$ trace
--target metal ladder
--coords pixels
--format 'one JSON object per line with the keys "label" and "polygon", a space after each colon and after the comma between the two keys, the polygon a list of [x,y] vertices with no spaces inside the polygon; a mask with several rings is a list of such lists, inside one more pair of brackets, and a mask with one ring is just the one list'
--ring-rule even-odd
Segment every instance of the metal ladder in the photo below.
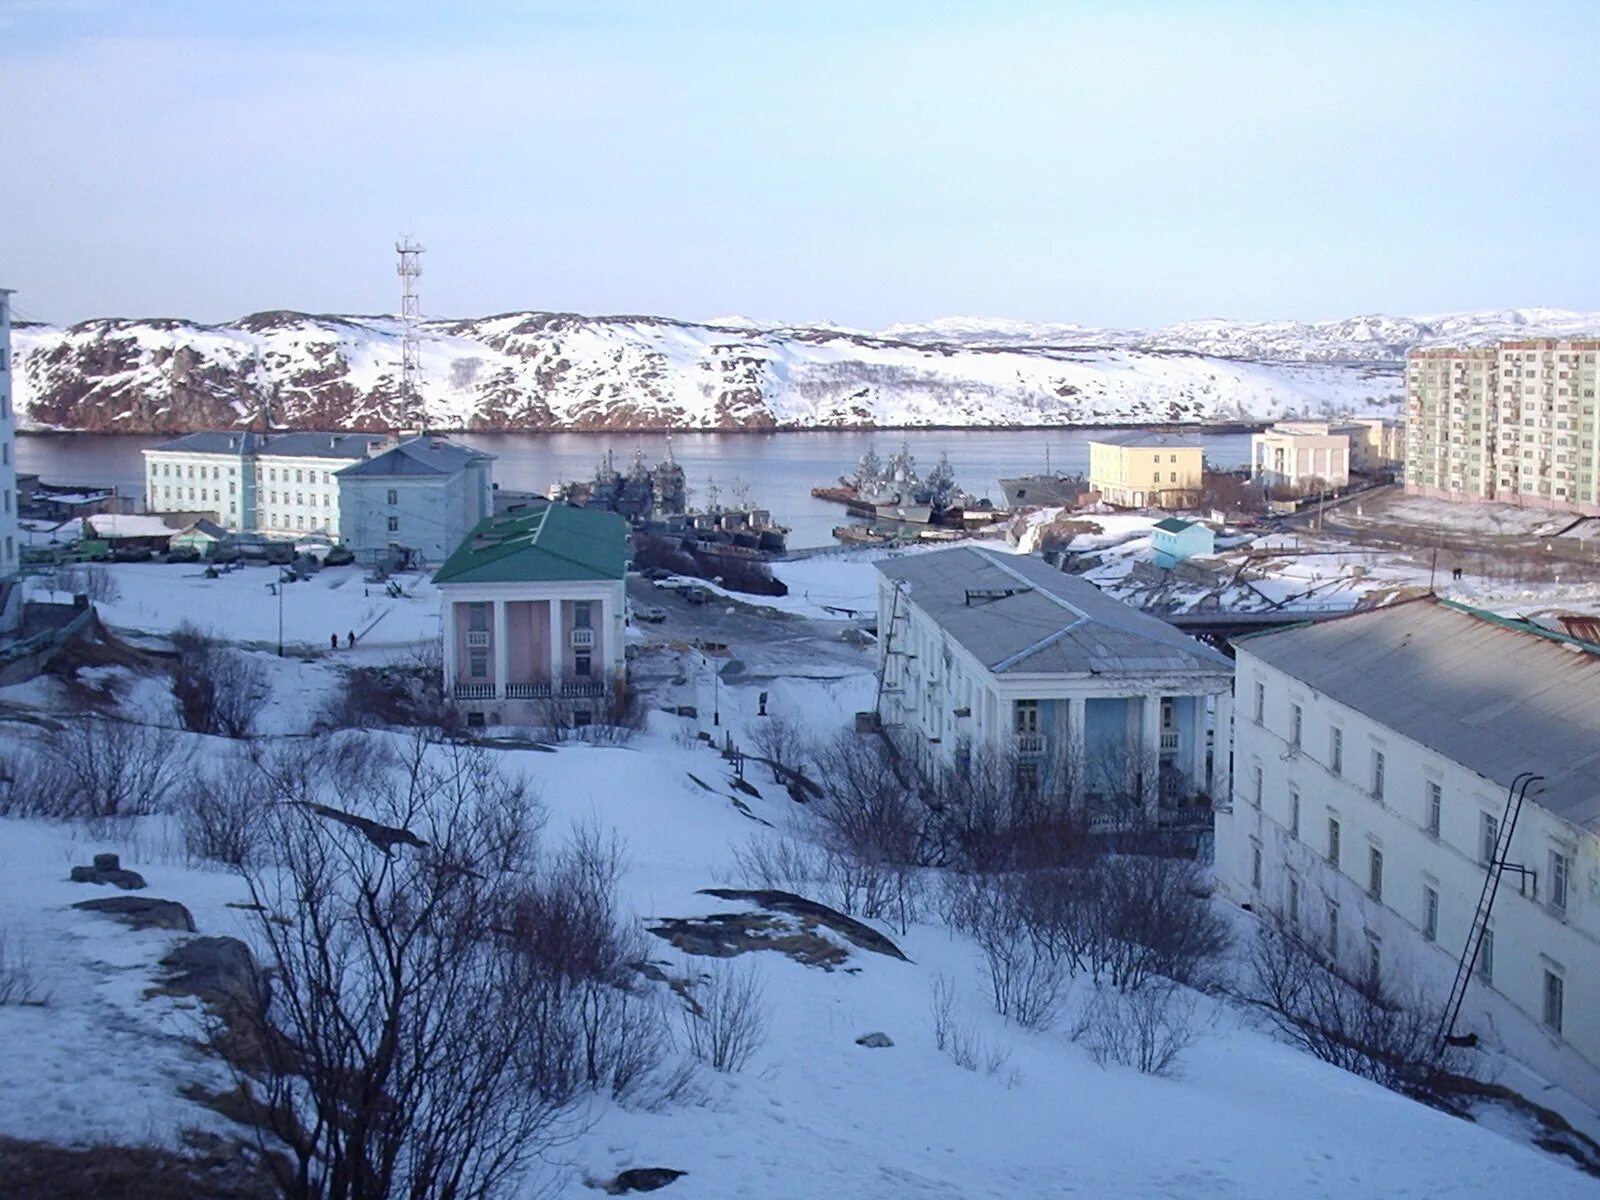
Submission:
{"label": "metal ladder", "polygon": [[883,652],[878,672],[874,711],[881,726],[883,698],[887,691],[899,691],[898,687],[892,689],[886,688],[886,678],[890,657],[897,655],[904,656],[904,651],[897,651],[894,646],[897,623],[909,619],[909,614],[900,609],[907,582],[899,579],[894,586],[887,630],[883,634]]}
{"label": "metal ladder", "polygon": [[1523,772],[1515,777],[1508,791],[1506,806],[1499,825],[1492,857],[1486,865],[1483,885],[1465,946],[1459,959],[1453,984],[1443,1011],[1434,1046],[1435,1059],[1439,1061],[1450,1042],[1482,944],[1503,875],[1509,869],[1525,877],[1529,872],[1521,866],[1507,863],[1507,857],[1522,806],[1534,785],[1543,782],[1543,777],[1531,772]]}

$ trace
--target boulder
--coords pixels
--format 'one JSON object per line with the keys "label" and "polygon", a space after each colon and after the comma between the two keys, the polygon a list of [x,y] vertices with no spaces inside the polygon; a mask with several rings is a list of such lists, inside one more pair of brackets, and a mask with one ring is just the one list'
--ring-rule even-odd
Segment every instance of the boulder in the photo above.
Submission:
{"label": "boulder", "polygon": [[619,1173],[604,1189],[611,1195],[620,1195],[632,1192],[647,1192],[657,1190],[666,1186],[687,1172],[668,1168],[654,1167],[650,1168],[630,1168]]}
{"label": "boulder", "polygon": [[191,915],[183,904],[169,900],[128,896],[119,896],[77,902],[75,908],[104,914],[138,929],[153,928],[174,930],[184,932],[194,932],[195,926]]}
{"label": "boulder", "polygon": [[199,937],[181,943],[160,961],[169,973],[163,981],[163,991],[194,996],[222,1013],[237,1007],[251,1012],[265,999],[267,988],[266,978],[258,967],[248,946],[240,940],[229,937]]}
{"label": "boulder", "polygon": [[892,1039],[885,1033],[878,1031],[865,1034],[855,1040],[857,1045],[869,1048],[888,1048],[894,1045]]}
{"label": "boulder", "polygon": [[136,872],[121,868],[119,858],[116,854],[104,853],[95,855],[91,866],[75,866],[71,868],[69,878],[74,882],[97,884],[109,884],[125,890],[143,889],[146,885],[145,880]]}

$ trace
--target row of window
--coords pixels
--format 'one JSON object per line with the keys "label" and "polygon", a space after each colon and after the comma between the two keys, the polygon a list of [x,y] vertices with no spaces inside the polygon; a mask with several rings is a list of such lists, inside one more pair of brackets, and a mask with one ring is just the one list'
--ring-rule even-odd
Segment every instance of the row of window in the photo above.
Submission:
{"label": "row of window", "polygon": [[[221,480],[224,468],[217,466],[175,464],[167,462],[150,464],[150,477]],[[298,468],[293,470],[292,482],[330,485],[335,482],[331,472]],[[257,466],[255,472],[257,482],[279,482],[278,468]],[[290,483],[290,468],[282,468],[282,482]],[[237,468],[230,467],[226,469],[228,479],[237,479]]]}

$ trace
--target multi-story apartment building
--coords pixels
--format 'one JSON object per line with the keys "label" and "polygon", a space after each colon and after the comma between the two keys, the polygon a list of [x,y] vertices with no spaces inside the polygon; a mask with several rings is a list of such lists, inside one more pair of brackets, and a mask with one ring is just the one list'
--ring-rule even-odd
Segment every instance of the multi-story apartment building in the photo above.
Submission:
{"label": "multi-story apartment building", "polygon": [[1198,441],[1178,435],[1139,430],[1096,433],[1090,439],[1089,488],[1100,493],[1105,503],[1126,507],[1183,508],[1196,502],[1201,490],[1204,465],[1203,447]]}
{"label": "multi-story apartment building", "polygon": [[341,540],[364,563],[377,563],[393,555],[429,563],[442,563],[474,526],[494,512],[491,468],[495,456],[430,435],[408,438],[389,449],[339,471],[335,477],[338,486]]}
{"label": "multi-story apartment building", "polygon": [[1351,461],[1351,439],[1345,427],[1332,425],[1326,421],[1284,421],[1251,436],[1251,477],[1266,486],[1286,486],[1298,489],[1340,489],[1348,486]]}
{"label": "multi-story apartment building", "polygon": [[10,289],[0,288],[0,632],[13,632],[21,623],[22,608],[21,589],[14,585],[20,559],[20,543],[18,531],[18,500],[15,461],[15,417],[13,405],[12,364],[10,341]]}
{"label": "multi-story apartment building", "polygon": [[191,434],[145,450],[146,509],[151,512],[213,512],[219,524],[230,530],[291,537],[315,532],[337,538],[341,529],[340,499],[337,472],[361,462],[393,443],[383,434],[301,432],[265,434],[250,432],[207,431]]}
{"label": "multi-story apartment building", "polygon": [[1402,469],[1405,458],[1405,426],[1403,421],[1387,417],[1357,417],[1340,424],[1340,430],[1348,435],[1350,440],[1350,471],[1362,474],[1374,474]]}
{"label": "multi-story apartment building", "polygon": [[1432,597],[1237,641],[1233,802],[1216,820],[1216,880],[1224,896],[1277,916],[1323,944],[1352,973],[1374,972],[1404,994],[1417,985],[1442,1005],[1464,950],[1507,811],[1508,789],[1525,770],[1544,777],[1520,812],[1504,858],[1514,867],[1504,875],[1457,1027],[1510,1055],[1591,1105],[1600,1105],[1600,824],[1600,647]]}
{"label": "multi-story apartment building", "polygon": [[1014,766],[1021,784],[1086,807],[1094,815],[1137,805],[1148,818],[1202,796],[1228,794],[1226,754],[1211,756],[1212,730],[1228,728],[1232,670],[1224,655],[1039,559],[966,546],[879,561],[878,615],[882,689],[879,716],[889,734],[923,769],[966,768],[980,752]]}
{"label": "multi-story apartment building", "polygon": [[1407,419],[1405,481],[1409,493],[1454,500],[1487,500],[1600,515],[1600,423],[1596,417],[1596,391],[1600,373],[1600,340],[1540,340],[1502,342],[1497,348],[1417,350],[1408,354],[1406,375]]}

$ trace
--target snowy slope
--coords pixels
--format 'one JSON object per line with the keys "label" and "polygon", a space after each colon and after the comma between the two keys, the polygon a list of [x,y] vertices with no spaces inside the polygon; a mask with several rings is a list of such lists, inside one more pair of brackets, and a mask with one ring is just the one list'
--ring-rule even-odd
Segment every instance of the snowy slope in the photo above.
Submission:
{"label": "snowy slope", "polygon": [[[1150,332],[954,319],[871,334],[829,326],[772,326],[737,318],[699,324],[652,317],[597,317],[531,312],[426,323],[422,348],[423,394],[433,427],[483,430],[694,429],[1054,425],[1264,419],[1294,413],[1382,411],[1398,402],[1402,354],[1413,345],[1600,331],[1600,315],[1536,309],[1425,318],[1364,317],[1326,323],[1201,321]],[[172,432],[242,423],[264,408],[284,427],[383,429],[405,424],[398,402],[399,328],[392,318],[269,312],[212,327],[178,320],[95,320],[64,328],[25,324],[16,328],[17,402],[25,427],[137,432]]]}

